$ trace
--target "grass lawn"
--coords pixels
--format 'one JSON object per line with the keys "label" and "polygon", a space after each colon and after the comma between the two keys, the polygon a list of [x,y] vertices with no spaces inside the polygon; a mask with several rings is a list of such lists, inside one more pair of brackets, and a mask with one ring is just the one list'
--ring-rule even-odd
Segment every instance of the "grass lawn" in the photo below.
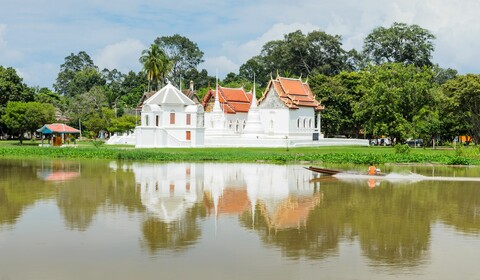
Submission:
{"label": "grass lawn", "polygon": [[38,158],[101,159],[148,161],[208,161],[231,162],[299,162],[326,163],[344,163],[367,164],[371,162],[376,164],[393,163],[403,163],[466,164],[480,165],[480,147],[463,147],[459,149],[441,148],[434,150],[430,148],[411,148],[408,154],[397,154],[393,147],[369,147],[349,146],[327,147],[275,148],[173,148],[137,149],[129,145],[97,145],[92,141],[79,141],[76,146],[70,144],[63,147],[39,147],[40,141],[33,142],[28,140],[22,145],[18,145],[18,141],[0,141],[0,157],[7,158]]}

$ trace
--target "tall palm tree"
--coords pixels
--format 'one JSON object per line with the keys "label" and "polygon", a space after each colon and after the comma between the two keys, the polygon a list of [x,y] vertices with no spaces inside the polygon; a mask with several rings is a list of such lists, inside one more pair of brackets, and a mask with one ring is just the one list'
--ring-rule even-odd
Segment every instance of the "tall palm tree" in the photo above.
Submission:
{"label": "tall palm tree", "polygon": [[143,65],[143,70],[147,75],[148,83],[148,91],[150,91],[152,85],[152,88],[158,89],[159,82],[166,77],[171,68],[172,64],[168,59],[168,58],[163,50],[161,50],[157,44],[151,44],[150,48],[142,51],[142,55],[139,60]]}

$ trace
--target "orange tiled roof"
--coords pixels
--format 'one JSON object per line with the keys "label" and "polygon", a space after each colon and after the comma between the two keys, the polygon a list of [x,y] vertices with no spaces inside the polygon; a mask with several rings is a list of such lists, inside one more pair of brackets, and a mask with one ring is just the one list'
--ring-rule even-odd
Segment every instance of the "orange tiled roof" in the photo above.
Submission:
{"label": "orange tiled roof", "polygon": [[[247,113],[250,107],[252,99],[252,92],[245,92],[244,87],[238,88],[228,88],[219,86],[218,91],[219,101],[222,108],[225,113],[233,114],[238,113]],[[204,98],[202,104],[206,110],[207,103],[214,101],[215,97],[215,89],[210,89]]]}
{"label": "orange tiled roof", "polygon": [[291,109],[297,109],[300,107],[312,107],[316,110],[322,110],[325,108],[316,99],[308,84],[300,79],[294,79],[288,78],[278,77],[275,79],[271,79],[265,91],[263,96],[257,101],[260,103],[264,100],[269,92],[271,87],[273,87],[275,91],[287,107]]}

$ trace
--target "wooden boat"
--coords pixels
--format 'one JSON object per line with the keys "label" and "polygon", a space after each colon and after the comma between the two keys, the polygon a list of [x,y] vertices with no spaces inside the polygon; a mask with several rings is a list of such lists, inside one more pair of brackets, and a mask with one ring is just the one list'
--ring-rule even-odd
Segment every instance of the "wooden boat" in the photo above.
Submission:
{"label": "wooden boat", "polygon": [[387,174],[379,172],[375,174],[371,174],[356,172],[347,171],[334,169],[323,168],[311,166],[307,167],[303,167],[311,171],[327,175],[335,175],[339,173],[343,173],[350,174],[359,175],[378,176],[384,176]]}
{"label": "wooden boat", "polygon": [[333,175],[346,171],[332,169],[322,168],[311,166],[307,167],[304,167],[307,169],[311,171],[312,171],[323,174],[329,175]]}

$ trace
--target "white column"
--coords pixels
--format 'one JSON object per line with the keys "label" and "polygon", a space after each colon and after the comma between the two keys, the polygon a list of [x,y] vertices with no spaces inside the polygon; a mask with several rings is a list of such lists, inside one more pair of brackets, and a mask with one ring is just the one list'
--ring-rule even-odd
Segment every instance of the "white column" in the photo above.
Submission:
{"label": "white column", "polygon": [[318,139],[323,138],[322,136],[321,127],[321,114],[320,110],[317,114],[317,128],[319,137],[320,138]]}

